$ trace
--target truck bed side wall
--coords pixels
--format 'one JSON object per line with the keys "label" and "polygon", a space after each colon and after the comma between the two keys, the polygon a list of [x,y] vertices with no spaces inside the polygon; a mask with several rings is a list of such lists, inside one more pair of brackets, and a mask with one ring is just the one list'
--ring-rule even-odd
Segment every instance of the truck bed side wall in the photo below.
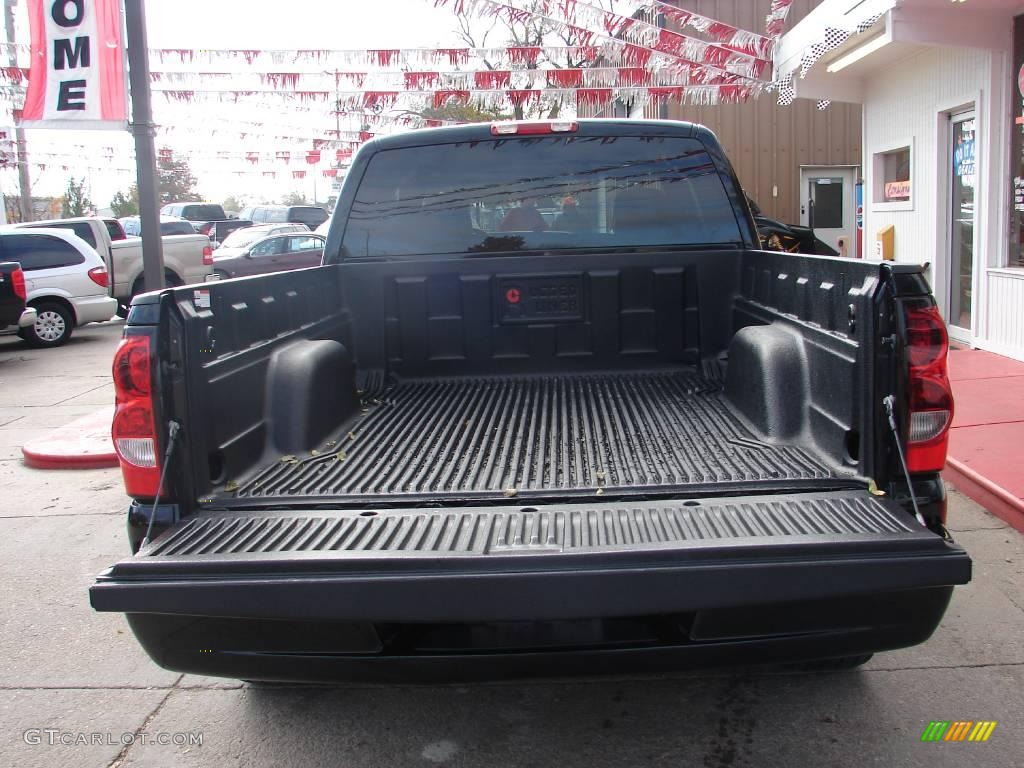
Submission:
{"label": "truck bed side wall", "polygon": [[875,440],[877,403],[873,402],[880,275],[878,265],[856,260],[750,250],[743,255],[740,291],[734,305],[734,336],[731,342],[727,392],[732,402],[761,433],[771,437],[808,442],[839,466],[846,466],[861,475],[875,477],[877,457],[866,447],[878,445]]}
{"label": "truck bed side wall", "polygon": [[[183,423],[181,459],[192,471],[174,473],[175,478],[191,474],[193,488],[176,488],[174,492],[186,505],[208,493],[214,485],[235,477],[273,450],[274,423],[302,418],[309,424],[327,412],[321,400],[280,391],[295,384],[294,373],[288,369],[276,382],[271,379],[272,363],[289,349],[312,340],[330,340],[344,351],[350,347],[350,335],[341,302],[337,268],[327,267],[288,272],[166,291],[163,311],[173,316],[160,324],[166,331],[164,358],[170,360],[173,374],[164,376],[165,397],[171,417]],[[337,355],[314,355],[330,369],[337,365]],[[292,403],[290,413],[273,413],[271,403]],[[321,379],[320,373],[311,370],[308,379]],[[338,382],[338,392],[345,390],[342,382]],[[304,408],[310,416],[304,418],[300,409]]]}
{"label": "truck bed side wall", "polygon": [[[183,370],[169,408],[185,427],[183,458],[191,467],[195,487],[178,489],[179,500],[204,497],[214,488],[282,455],[310,449],[358,407],[355,376],[367,388],[386,373],[407,377],[528,374],[691,365],[730,354],[726,389],[741,414],[767,438],[806,442],[837,465],[863,475],[871,467],[858,446],[871,444],[870,424],[861,424],[868,402],[859,394],[872,372],[866,354],[872,334],[872,303],[878,280],[878,266],[853,261],[760,252],[712,251],[489,258],[393,263],[352,263],[211,284],[200,294],[188,287],[168,292],[165,309],[176,314],[181,331],[170,335]],[[529,286],[552,277],[580,288],[577,316],[510,322],[505,309],[507,285]],[[303,346],[309,340],[331,340],[331,345]],[[339,379],[331,401],[329,381]]]}

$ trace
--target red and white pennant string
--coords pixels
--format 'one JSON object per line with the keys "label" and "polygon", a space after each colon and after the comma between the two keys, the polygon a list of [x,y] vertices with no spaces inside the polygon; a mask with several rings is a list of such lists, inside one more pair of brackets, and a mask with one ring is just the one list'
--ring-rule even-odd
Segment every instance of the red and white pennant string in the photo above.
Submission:
{"label": "red and white pennant string", "polygon": [[617,48],[633,45],[646,50],[664,54],[692,65],[699,65],[757,80],[769,66],[769,62],[748,53],[734,50],[651,24],[643,20],[620,15],[579,0],[566,4],[567,15],[558,19],[542,11],[556,12],[551,3],[526,0],[434,0],[437,6],[451,5],[469,15],[482,18],[499,18],[511,23],[521,23],[532,20],[540,21],[584,45],[592,45],[603,40],[602,45]]}
{"label": "red and white pennant string", "polygon": [[766,35],[771,38],[776,39],[781,36],[784,29],[786,20],[792,4],[792,0],[772,0],[771,6],[768,14],[766,18]]}
{"label": "red and white pennant string", "polygon": [[617,100],[638,100],[658,103],[673,101],[702,105],[712,105],[746,100],[763,90],[769,84],[746,82],[742,84],[644,86],[495,89],[435,89],[396,91],[356,91],[342,92],[322,91],[228,90],[208,89],[172,90],[156,89],[152,92],[172,103],[241,103],[250,98],[264,99],[277,97],[285,101],[298,100],[299,104],[316,103],[337,105],[339,110],[395,108],[402,96],[411,98],[410,108],[426,105],[439,108],[449,104],[472,104],[480,108],[495,111],[537,103],[544,97],[570,104],[604,105]]}

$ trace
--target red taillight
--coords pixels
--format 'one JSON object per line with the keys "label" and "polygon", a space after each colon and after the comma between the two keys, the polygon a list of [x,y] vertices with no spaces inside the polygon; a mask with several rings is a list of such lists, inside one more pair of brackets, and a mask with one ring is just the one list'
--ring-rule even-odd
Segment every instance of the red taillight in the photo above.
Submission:
{"label": "red taillight", "polygon": [[147,398],[151,395],[150,354],[149,338],[145,336],[128,336],[122,340],[115,353],[113,365],[113,375],[117,402],[140,398]]}
{"label": "red taillight", "polygon": [[26,284],[23,270],[19,267],[11,273],[11,283],[14,294],[24,302],[27,298]]}
{"label": "red taillight", "polygon": [[909,364],[915,368],[925,368],[937,363],[945,364],[945,360],[948,350],[948,337],[945,325],[936,307],[920,300],[906,303]]}
{"label": "red taillight", "polygon": [[208,222],[203,224],[199,227],[197,231],[202,234],[209,236],[213,228],[213,223]]}
{"label": "red taillight", "polygon": [[491,135],[539,135],[557,133],[569,133],[577,131],[578,125],[577,121],[563,120],[532,122],[495,122],[491,124]]}
{"label": "red taillight", "polygon": [[939,471],[944,467],[947,455],[949,432],[954,410],[953,398],[947,370],[948,338],[945,325],[934,302],[929,298],[905,302],[907,328],[910,400],[910,432],[908,440],[907,461],[909,470],[916,473]]}
{"label": "red taillight", "polygon": [[214,264],[213,255],[213,250],[211,246],[207,245],[203,247],[202,256],[202,264],[205,266],[211,266]]}
{"label": "red taillight", "polygon": [[116,408],[112,426],[112,438],[121,467],[127,495],[138,498],[152,498],[158,495],[160,470],[157,455],[157,444],[152,389],[150,340],[148,336],[135,335],[124,337],[115,353],[112,370],[115,387]]}
{"label": "red taillight", "polygon": [[88,270],[88,275],[92,281],[101,287],[108,288],[108,274],[105,267],[98,267]]}

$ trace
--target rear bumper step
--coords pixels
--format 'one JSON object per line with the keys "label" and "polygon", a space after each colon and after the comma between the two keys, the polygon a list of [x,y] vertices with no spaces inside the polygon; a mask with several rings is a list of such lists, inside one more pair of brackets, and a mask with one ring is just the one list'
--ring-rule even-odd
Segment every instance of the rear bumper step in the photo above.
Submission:
{"label": "rear bumper step", "polygon": [[536,621],[667,614],[942,587],[968,582],[972,564],[963,550],[921,527],[894,502],[859,491],[728,498],[624,505],[561,505],[542,508],[494,507],[455,510],[347,511],[221,513],[192,519],[171,529],[146,549],[103,572],[89,592],[93,607],[100,611],[216,617],[354,622],[447,622]]}

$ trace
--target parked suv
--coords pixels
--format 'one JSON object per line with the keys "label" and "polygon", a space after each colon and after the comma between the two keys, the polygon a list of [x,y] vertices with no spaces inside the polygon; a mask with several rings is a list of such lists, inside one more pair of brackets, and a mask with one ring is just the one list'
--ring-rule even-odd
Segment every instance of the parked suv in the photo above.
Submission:
{"label": "parked suv", "polygon": [[36,322],[19,330],[19,335],[34,347],[53,347],[62,345],[70,338],[75,327],[88,323],[108,320],[116,313],[117,301],[108,295],[108,272],[105,263],[96,250],[70,230],[48,229],[20,229],[0,232],[0,261],[17,261],[25,272],[27,304],[37,310]]}
{"label": "parked suv", "polygon": [[246,208],[240,212],[240,218],[250,220],[256,223],[282,223],[286,222],[306,224],[311,230],[316,228],[322,223],[327,220],[329,215],[324,208],[317,206],[260,205]]}
{"label": "parked suv", "polygon": [[190,222],[192,227],[195,231],[208,237],[213,248],[217,248],[232,231],[250,226],[251,221],[234,218],[228,218],[221,205],[204,203],[173,203],[162,206],[161,215],[179,217]]}
{"label": "parked suv", "polygon": [[221,205],[198,202],[186,202],[182,203],[172,203],[163,206],[160,211],[161,215],[180,217],[189,221],[202,222],[224,220],[228,218]]}
{"label": "parked suv", "polygon": [[[160,230],[161,236],[172,235],[195,235],[196,231],[188,220],[176,216],[160,215]],[[126,234],[130,236],[141,236],[142,230],[140,216],[129,216],[119,220]]]}

